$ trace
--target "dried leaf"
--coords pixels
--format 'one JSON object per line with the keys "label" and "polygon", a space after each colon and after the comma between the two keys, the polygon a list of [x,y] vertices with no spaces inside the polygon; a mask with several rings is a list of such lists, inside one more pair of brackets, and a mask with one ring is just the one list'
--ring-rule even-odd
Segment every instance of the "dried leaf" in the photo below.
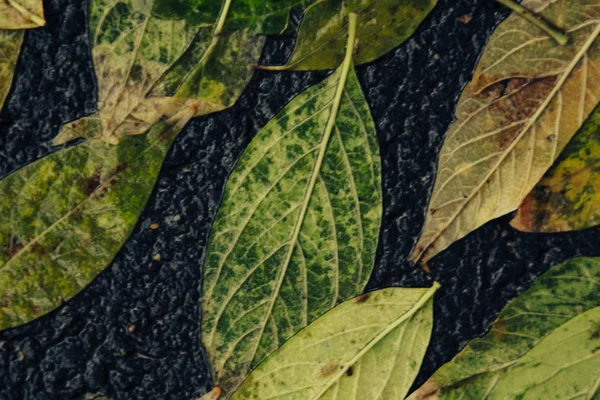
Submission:
{"label": "dried leaf", "polygon": [[598,384],[600,377],[600,284],[600,258],[578,258],[554,268],[539,278],[531,288],[505,308],[486,336],[474,340],[453,360],[438,370],[428,382],[410,396],[408,400],[439,399],[520,399],[527,400],[550,399],[594,399],[600,394]]}
{"label": "dried leaf", "polygon": [[296,47],[286,66],[271,68],[276,69],[307,70],[334,69],[341,63],[344,57],[348,26],[348,13],[353,12],[359,14],[357,37],[358,41],[355,51],[354,60],[357,65],[373,61],[404,42],[415,30],[436,4],[437,0],[351,0],[344,2],[337,0],[320,0],[307,8],[298,36]]}
{"label": "dried leaf", "polygon": [[15,68],[18,58],[24,34],[23,30],[8,31],[10,30],[0,30],[0,110],[2,110],[3,104],[10,90],[13,78]]}
{"label": "dried leaf", "polygon": [[511,224],[514,228],[528,232],[563,232],[588,228],[600,224],[600,107],[597,107],[562,153],[558,160],[523,202]]}
{"label": "dried leaf", "polygon": [[28,322],[53,310],[82,290],[109,264],[131,233],[152,191],[165,155],[176,135],[193,115],[192,109],[172,120],[155,125],[148,135],[124,138],[120,146],[111,146],[99,140],[92,140],[57,152],[17,171],[0,181],[0,330]]}
{"label": "dried leaf", "polygon": [[[278,1],[246,0],[218,2],[214,0],[150,0],[141,2],[136,0],[93,0],[90,15],[90,30],[92,39],[94,64],[98,81],[98,113],[66,125],[52,143],[58,145],[79,137],[103,137],[106,142],[117,143],[120,137],[145,133],[157,121],[174,115],[183,108],[196,107],[198,116],[222,110],[232,105],[238,98],[252,76],[254,67],[259,59],[265,39],[260,34],[278,32],[286,28],[291,3],[298,3],[291,0]],[[227,21],[223,32],[215,34],[216,21]],[[231,6],[225,8],[221,3]]]}
{"label": "dried leaf", "polygon": [[248,372],[292,335],[341,301],[357,295],[363,290],[373,267],[382,212],[380,162],[374,123],[351,63],[351,48],[349,57],[342,67],[322,82],[299,95],[268,123],[247,148],[226,185],[224,199],[213,226],[205,263],[203,297],[203,340],[212,366],[214,382],[222,387],[227,397],[243,380]]}
{"label": "dried leaf", "polygon": [[42,0],[0,0],[0,29],[6,29],[13,30],[35,28],[40,27],[45,25],[45,20],[44,16]]}
{"label": "dried leaf", "polygon": [[427,212],[424,230],[412,256],[413,260],[427,260],[461,238],[490,220],[515,210],[552,164],[595,107],[600,97],[600,3],[588,0],[557,1],[551,0],[527,0],[522,3],[568,31],[570,42],[565,46],[559,46],[539,28],[515,15],[509,17],[495,32],[482,57],[471,83],[465,88],[456,111],[457,120],[451,125],[441,151],[436,182]]}
{"label": "dried leaf", "polygon": [[[254,371],[231,399],[262,400],[275,398],[301,400],[335,399],[352,400],[392,400],[403,399],[408,392],[420,368],[430,337],[433,323],[432,318],[433,295],[439,286],[435,284],[432,289],[409,289],[391,288],[374,292],[363,302],[347,301],[325,314],[295,336],[269,357]],[[325,367],[327,374],[320,373]]]}

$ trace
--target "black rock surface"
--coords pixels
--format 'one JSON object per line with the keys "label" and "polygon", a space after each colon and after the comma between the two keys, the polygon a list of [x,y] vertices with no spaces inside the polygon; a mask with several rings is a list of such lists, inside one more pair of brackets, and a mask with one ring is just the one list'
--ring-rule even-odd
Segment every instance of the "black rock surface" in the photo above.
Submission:
{"label": "black rock surface", "polygon": [[[163,168],[157,187],[134,233],[110,266],[85,290],[61,308],[29,324],[0,332],[0,400],[84,399],[104,395],[112,399],[194,399],[211,386],[200,338],[200,292],[202,261],[210,229],[227,178],[247,144],[266,122],[299,92],[324,78],[326,73],[270,73],[258,71],[239,102],[230,110],[192,121],[179,136]],[[470,79],[475,65],[492,31],[508,13],[490,0],[442,0],[410,41],[371,65],[357,68],[377,125],[383,163],[384,217],[375,271],[369,284],[369,291],[390,286],[414,287],[429,286],[434,280],[443,284],[435,302],[435,324],[432,341],[417,384],[455,355],[471,338],[484,334],[504,305],[531,285],[537,275],[573,256],[600,254],[600,229],[557,235],[523,234],[508,227],[509,216],[489,223],[432,260],[430,276],[406,261],[422,227],[425,210],[434,179],[437,156],[462,88]],[[58,149],[48,145],[62,124],[95,111],[96,88],[87,33],[87,2],[78,0],[45,0],[48,26],[28,32],[11,94],[0,116],[0,178]],[[291,36],[269,39],[262,63],[284,61],[295,41]],[[466,15],[473,18],[466,25],[457,19]],[[156,231],[149,228],[151,222],[160,224]],[[152,260],[160,252],[160,261]]]}

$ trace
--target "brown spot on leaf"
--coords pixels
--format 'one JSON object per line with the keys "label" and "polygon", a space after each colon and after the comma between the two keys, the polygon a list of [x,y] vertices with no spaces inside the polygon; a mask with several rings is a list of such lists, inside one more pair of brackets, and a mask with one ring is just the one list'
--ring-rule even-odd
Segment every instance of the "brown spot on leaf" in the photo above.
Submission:
{"label": "brown spot on leaf", "polygon": [[354,304],[359,304],[363,303],[369,298],[369,294],[367,293],[365,293],[355,298],[353,301]]}
{"label": "brown spot on leaf", "polygon": [[353,374],[353,369],[351,365],[347,370],[346,373],[347,376],[352,376]]}
{"label": "brown spot on leaf", "polygon": [[96,190],[100,185],[101,176],[99,170],[96,170],[90,178],[88,178],[87,183],[86,193],[88,196],[95,192]]}
{"label": "brown spot on leaf", "polygon": [[335,372],[339,368],[339,364],[328,363],[318,369],[315,373],[315,377],[317,378],[321,378],[326,377],[330,375]]}

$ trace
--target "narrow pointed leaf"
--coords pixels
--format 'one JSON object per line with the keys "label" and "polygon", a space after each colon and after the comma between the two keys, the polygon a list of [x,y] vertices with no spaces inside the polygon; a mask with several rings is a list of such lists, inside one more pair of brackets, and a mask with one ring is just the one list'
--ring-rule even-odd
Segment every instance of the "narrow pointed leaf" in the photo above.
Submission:
{"label": "narrow pointed leaf", "polygon": [[10,90],[13,79],[15,67],[19,56],[21,45],[23,40],[24,32],[20,30],[11,31],[7,30],[0,30],[0,111],[1,111],[5,100]]}
{"label": "narrow pointed leaf", "polygon": [[566,46],[560,46],[540,28],[515,15],[509,17],[495,32],[480,61],[472,81],[464,90],[456,110],[456,120],[450,127],[440,154],[437,177],[427,213],[424,230],[412,256],[413,260],[427,260],[461,238],[490,220],[515,210],[552,164],[598,103],[600,96],[600,4],[586,0],[561,1],[543,0],[527,0],[522,3],[566,30],[570,40]]}
{"label": "narrow pointed leaf", "polygon": [[432,289],[408,289],[390,288],[368,294],[366,299],[362,298],[347,301],[325,314],[295,336],[269,357],[254,371],[234,395],[232,399],[261,400],[280,398],[290,400],[392,400],[403,399],[408,392],[419,370],[431,336],[433,295],[439,286],[435,285]]}
{"label": "narrow pointed leaf", "polygon": [[363,93],[349,61],[331,76],[298,96],[267,124],[245,151],[226,186],[223,202],[213,225],[204,268],[203,301],[203,340],[211,362],[215,384],[222,386],[227,397],[241,382],[249,371],[296,332],[338,303],[361,293],[373,267],[381,218],[381,194],[380,161],[374,125]]}
{"label": "narrow pointed leaf", "polygon": [[4,29],[15,30],[22,29],[37,28],[45,25],[45,21],[42,0],[0,0],[0,29]]}
{"label": "narrow pointed leaf", "polygon": [[410,396],[408,400],[459,399],[522,399],[533,400],[554,398],[559,399],[596,399],[600,393],[598,383],[600,379],[600,331],[600,258],[578,258],[554,268],[539,278],[531,288],[505,308],[486,336],[474,340],[453,360],[441,368],[423,386]]}
{"label": "narrow pointed leaf", "polygon": [[157,124],[148,135],[125,138],[120,146],[109,145],[97,139],[57,152],[17,171],[0,181],[0,330],[28,322],[56,308],[84,288],[107,266],[130,235],[154,187],[162,162],[173,139],[193,114],[191,109],[178,120]]}
{"label": "narrow pointed leaf", "polygon": [[320,0],[306,9],[304,18],[299,31],[295,49],[290,59],[282,69],[305,70],[335,69],[344,58],[348,20],[348,13],[353,12],[359,15],[357,36],[358,40],[354,58],[355,64],[362,64],[373,61],[398,46],[413,34],[415,30],[436,4],[437,0],[351,0],[347,2],[336,0]]}
{"label": "narrow pointed leaf", "polygon": [[562,232],[585,229],[600,224],[600,109],[598,106],[577,134],[567,146],[555,164],[521,204],[516,215],[510,224],[515,228],[527,232]]}

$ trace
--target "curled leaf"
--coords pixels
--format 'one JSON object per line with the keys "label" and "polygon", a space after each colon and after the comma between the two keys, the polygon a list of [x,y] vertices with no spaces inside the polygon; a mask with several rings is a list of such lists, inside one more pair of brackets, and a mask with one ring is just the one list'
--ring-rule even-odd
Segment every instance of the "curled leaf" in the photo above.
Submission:
{"label": "curled leaf", "polygon": [[464,90],[456,110],[456,120],[450,127],[440,154],[436,181],[427,212],[424,229],[411,258],[415,260],[426,261],[453,243],[492,219],[515,210],[552,164],[598,103],[600,90],[600,5],[586,0],[561,1],[543,0],[530,0],[522,2],[568,32],[570,40],[566,46],[560,46],[540,28],[517,16],[513,15],[500,25],[492,37],[480,61],[472,81]]}
{"label": "curled leaf", "polygon": [[512,399],[536,400],[549,398],[564,399],[595,399],[599,393],[600,365],[600,260],[596,258],[578,258],[554,268],[536,280],[532,288],[510,303],[502,312],[488,334],[481,338],[472,340],[464,350],[450,362],[438,370],[423,386],[410,396],[408,400],[460,399],[479,399],[483,400]]}
{"label": "curled leaf", "polygon": [[563,232],[588,228],[600,224],[600,108],[597,107],[593,114],[588,118],[581,129],[567,146],[557,161],[544,177],[529,194],[520,206],[516,215],[510,224],[515,228],[527,232]]}
{"label": "curled leaf", "polygon": [[3,29],[13,30],[24,29],[37,28],[45,25],[45,21],[42,0],[0,0],[0,30]]}
{"label": "curled leaf", "polygon": [[92,140],[57,152],[17,171],[0,181],[0,330],[28,322],[53,310],[82,290],[109,264],[131,233],[152,191],[165,155],[176,135],[193,115],[192,109],[174,119],[155,125],[148,135],[125,138],[119,146],[111,146],[99,140]]}
{"label": "curled leaf", "polygon": [[248,146],[226,185],[224,198],[212,229],[204,268],[203,301],[203,340],[211,363],[214,382],[222,387],[227,397],[242,382],[248,372],[292,335],[341,301],[357,295],[363,290],[373,267],[381,218],[381,186],[379,153],[374,124],[351,62],[351,56],[336,72],[322,82],[299,95],[271,120]]}
{"label": "curled leaf", "polygon": [[433,295],[439,286],[435,284],[432,289],[408,289],[392,288],[373,292],[364,302],[347,301],[325,314],[295,336],[269,357],[254,371],[231,399],[262,400],[280,398],[299,400],[341,399],[346,400],[392,400],[403,399],[408,392],[419,370],[431,336]]}
{"label": "curled leaf", "polygon": [[345,52],[349,13],[358,13],[357,40],[354,57],[355,64],[362,64],[373,61],[404,42],[415,30],[435,5],[438,0],[368,0],[364,1],[354,0],[343,2],[336,0],[320,0],[306,9],[304,18],[298,34],[296,46],[289,61],[282,67],[264,67],[268,69],[314,70],[323,69],[334,69],[343,61]]}
{"label": "curled leaf", "polygon": [[13,31],[7,30],[0,30],[0,111],[2,108],[5,100],[10,90],[14,75],[14,71],[18,58],[24,34],[23,30],[17,30]]}

